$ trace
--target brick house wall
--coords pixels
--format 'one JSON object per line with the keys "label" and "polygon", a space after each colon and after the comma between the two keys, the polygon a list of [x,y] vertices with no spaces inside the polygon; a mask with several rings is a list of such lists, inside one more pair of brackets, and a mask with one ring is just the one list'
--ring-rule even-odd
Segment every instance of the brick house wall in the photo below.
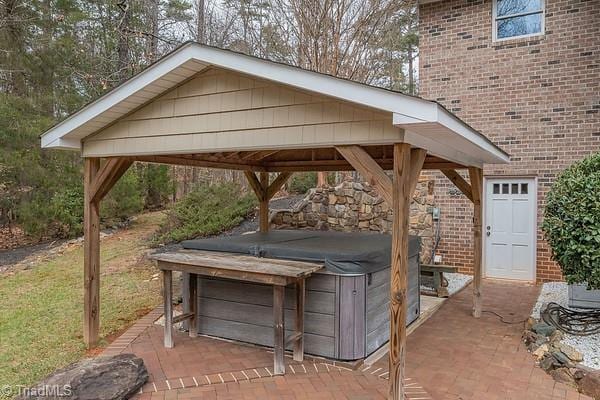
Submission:
{"label": "brick house wall", "polygon": [[[545,0],[545,33],[540,36],[493,42],[492,37],[492,0],[449,0],[419,5],[420,58],[419,63],[420,96],[437,101],[492,140],[511,155],[511,164],[504,166],[485,166],[484,176],[536,176],[538,183],[537,282],[563,279],[559,268],[551,259],[551,254],[540,229],[546,193],[559,172],[572,163],[600,149],[600,0]],[[442,238],[438,254],[442,254],[444,263],[458,265],[463,272],[472,272],[471,230],[472,206],[441,174],[435,185],[435,195],[442,212],[441,226]]]}

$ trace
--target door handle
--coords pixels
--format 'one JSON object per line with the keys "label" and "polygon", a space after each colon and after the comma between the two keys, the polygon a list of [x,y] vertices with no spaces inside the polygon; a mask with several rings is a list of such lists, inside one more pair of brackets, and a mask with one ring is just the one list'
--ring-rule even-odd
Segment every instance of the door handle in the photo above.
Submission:
{"label": "door handle", "polygon": [[489,232],[488,230],[486,233],[486,237],[487,235],[489,237],[491,234],[490,230]]}
{"label": "door handle", "polygon": [[491,231],[491,227],[489,226],[490,225],[486,226],[486,236],[490,236],[491,234],[490,229]]}

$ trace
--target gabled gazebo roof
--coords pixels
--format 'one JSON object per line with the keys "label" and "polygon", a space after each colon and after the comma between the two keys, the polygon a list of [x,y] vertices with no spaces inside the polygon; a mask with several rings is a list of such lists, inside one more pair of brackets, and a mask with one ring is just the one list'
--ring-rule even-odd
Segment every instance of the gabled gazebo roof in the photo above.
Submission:
{"label": "gabled gazebo roof", "polygon": [[[484,163],[508,163],[510,157],[485,137],[435,102],[258,58],[194,43],[187,43],[41,135],[42,147],[81,150],[84,159],[84,340],[91,347],[99,338],[100,220],[100,202],[115,183],[135,161],[155,162],[243,170],[259,201],[259,225],[262,232],[269,230],[268,202],[294,171],[356,170],[376,188],[394,212],[390,277],[390,368],[389,399],[403,399],[402,387],[406,337],[406,306],[410,201],[422,169],[440,170],[473,204],[473,251],[474,257],[473,316],[481,317],[482,193]],[[283,334],[277,334],[277,360],[283,360]],[[469,182],[459,173],[456,169],[468,169]],[[278,332],[283,331],[283,323],[275,322]]]}
{"label": "gabled gazebo roof", "polygon": [[[296,89],[389,114],[394,127],[403,130],[402,141],[427,150],[429,154],[466,166],[481,166],[485,163],[507,163],[510,157],[483,135],[456,117],[438,103],[413,96],[319,73],[288,65],[192,42],[188,42],[99,98],[45,132],[41,138],[42,147],[81,150],[82,140],[105,129],[171,90],[188,81],[196,75],[211,68],[217,68],[253,77]],[[196,153],[201,153],[203,149],[194,149]],[[386,144],[379,141],[371,144]],[[218,149],[225,152],[230,149]]]}

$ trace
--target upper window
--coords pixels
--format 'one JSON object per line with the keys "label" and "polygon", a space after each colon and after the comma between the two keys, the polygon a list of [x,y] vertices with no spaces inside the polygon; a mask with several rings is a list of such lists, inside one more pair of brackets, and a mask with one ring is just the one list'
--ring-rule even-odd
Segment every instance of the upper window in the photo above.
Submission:
{"label": "upper window", "polygon": [[493,13],[494,23],[494,40],[500,40],[518,37],[537,35],[543,33],[544,26],[544,0],[495,0]]}

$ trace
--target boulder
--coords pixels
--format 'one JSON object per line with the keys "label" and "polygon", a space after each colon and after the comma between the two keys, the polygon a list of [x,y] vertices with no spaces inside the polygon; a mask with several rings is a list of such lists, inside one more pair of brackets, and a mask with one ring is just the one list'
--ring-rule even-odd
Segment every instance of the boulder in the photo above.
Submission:
{"label": "boulder", "polygon": [[569,370],[570,369],[562,367],[564,368],[558,368],[551,371],[549,371],[549,373],[553,378],[556,382],[568,384],[574,384],[574,380],[573,377],[569,371]]}
{"label": "boulder", "polygon": [[558,346],[561,352],[565,354],[569,359],[576,362],[580,362],[583,361],[583,355],[577,350],[571,346],[565,343],[558,343]]}
{"label": "boulder", "polygon": [[600,399],[600,371],[596,370],[597,371],[586,371],[581,378],[577,381],[578,387],[580,392],[595,399]]}
{"label": "boulder", "polygon": [[552,335],[556,330],[556,328],[543,322],[538,322],[532,326],[532,330],[538,334],[541,335],[548,337]]}
{"label": "boulder", "polygon": [[538,336],[536,333],[529,330],[525,330],[523,334],[522,338],[525,344],[530,351],[533,350],[529,347],[536,342],[538,338]]}
{"label": "boulder", "polygon": [[532,354],[538,358],[539,359],[541,358],[548,352],[549,348],[547,344],[543,344],[533,351]]}
{"label": "boulder", "polygon": [[25,392],[19,399],[26,400],[57,400],[67,398],[71,400],[114,400],[127,399],[137,392],[148,379],[148,374],[142,359],[132,354],[120,354],[115,356],[101,357],[87,359],[77,362],[57,371]]}
{"label": "boulder", "polygon": [[561,365],[566,366],[571,366],[572,364],[570,360],[565,354],[560,351],[555,351],[551,352],[552,355]]}
{"label": "boulder", "polygon": [[561,363],[554,357],[549,353],[547,353],[540,359],[539,364],[542,369],[546,371],[549,371],[556,368],[562,367]]}

